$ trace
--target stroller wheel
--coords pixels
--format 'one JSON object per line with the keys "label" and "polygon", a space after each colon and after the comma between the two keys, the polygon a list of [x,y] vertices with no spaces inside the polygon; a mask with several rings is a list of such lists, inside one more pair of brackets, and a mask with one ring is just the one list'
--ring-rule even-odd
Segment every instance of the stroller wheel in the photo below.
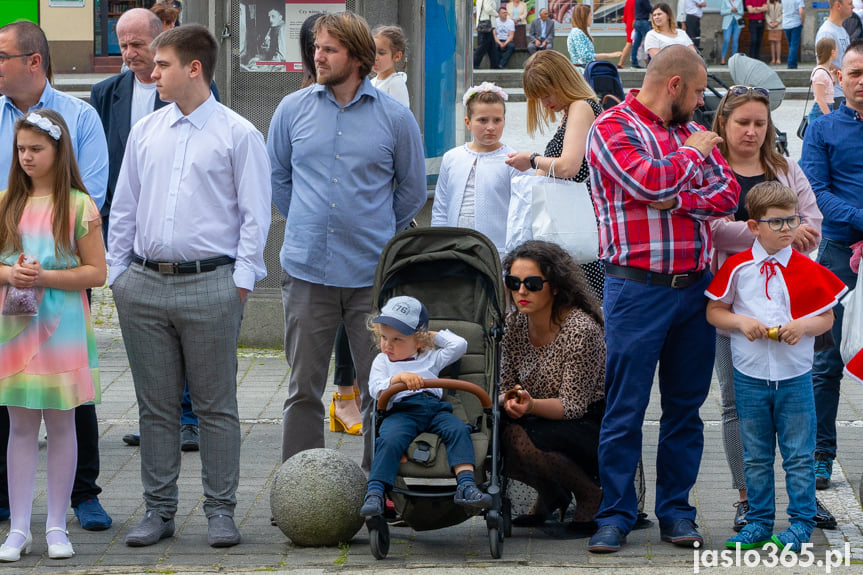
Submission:
{"label": "stroller wheel", "polygon": [[490,551],[493,558],[500,559],[502,555],[504,540],[504,535],[503,531],[495,527],[488,530],[489,535]]}
{"label": "stroller wheel", "polygon": [[385,521],[381,521],[377,527],[378,528],[370,528],[369,533],[370,545],[373,556],[377,559],[385,559],[388,553],[390,545],[390,539],[389,528]]}

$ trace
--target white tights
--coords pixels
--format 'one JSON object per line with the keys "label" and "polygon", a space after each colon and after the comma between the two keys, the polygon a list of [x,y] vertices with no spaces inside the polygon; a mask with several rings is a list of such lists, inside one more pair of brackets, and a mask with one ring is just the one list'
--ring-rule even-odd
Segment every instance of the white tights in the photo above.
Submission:
{"label": "white tights", "polygon": [[[77,445],[75,429],[75,409],[65,410],[48,409],[40,410],[9,406],[10,432],[7,454],[9,497],[11,516],[11,529],[16,529],[29,534],[38,457],[38,435],[42,418],[44,418],[48,437],[47,452],[47,512],[46,529],[54,527],[66,528],[66,515],[71,495],[77,463]],[[47,535],[48,544],[67,543],[68,539],[63,532],[53,531]],[[7,544],[17,547],[24,545],[23,537],[14,532],[7,539]]]}

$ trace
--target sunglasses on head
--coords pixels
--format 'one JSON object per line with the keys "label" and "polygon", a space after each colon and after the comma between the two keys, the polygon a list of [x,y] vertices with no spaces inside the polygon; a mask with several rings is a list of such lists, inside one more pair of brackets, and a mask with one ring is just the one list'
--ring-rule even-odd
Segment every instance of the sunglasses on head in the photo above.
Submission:
{"label": "sunglasses on head", "polygon": [[753,87],[741,85],[734,85],[729,88],[729,93],[734,96],[741,96],[753,93],[769,100],[770,95],[767,89],[760,87]]}
{"label": "sunglasses on head", "polygon": [[504,277],[505,286],[512,291],[518,291],[523,284],[528,291],[535,292],[541,291],[543,288],[545,283],[549,281],[538,276],[530,276],[523,279],[519,278],[516,276],[507,274]]}
{"label": "sunglasses on head", "polygon": [[786,218],[777,217],[755,220],[762,223],[767,223],[770,230],[775,231],[781,231],[786,223],[789,229],[795,229],[799,227],[804,218],[798,215],[794,215]]}

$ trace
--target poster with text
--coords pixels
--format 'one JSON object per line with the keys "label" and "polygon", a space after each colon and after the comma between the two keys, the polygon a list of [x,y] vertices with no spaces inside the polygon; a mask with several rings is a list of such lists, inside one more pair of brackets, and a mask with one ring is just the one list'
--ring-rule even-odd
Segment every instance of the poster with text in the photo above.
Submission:
{"label": "poster with text", "polygon": [[244,70],[252,72],[302,72],[302,61],[299,37],[302,24],[309,17],[315,14],[345,12],[345,0],[319,0],[315,2],[306,2],[294,0],[240,0],[240,65]]}

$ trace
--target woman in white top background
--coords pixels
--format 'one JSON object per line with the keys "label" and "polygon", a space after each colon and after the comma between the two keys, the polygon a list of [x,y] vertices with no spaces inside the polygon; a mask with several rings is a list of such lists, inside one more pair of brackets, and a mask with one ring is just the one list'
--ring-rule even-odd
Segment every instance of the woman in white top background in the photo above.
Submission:
{"label": "woman in white top background", "polygon": [[646,34],[644,44],[645,50],[649,58],[654,57],[659,51],[668,46],[677,44],[685,46],[689,46],[692,50],[696,50],[692,41],[685,31],[677,28],[673,12],[669,5],[665,3],[660,3],[655,5],[651,14],[651,24],[653,29]]}

